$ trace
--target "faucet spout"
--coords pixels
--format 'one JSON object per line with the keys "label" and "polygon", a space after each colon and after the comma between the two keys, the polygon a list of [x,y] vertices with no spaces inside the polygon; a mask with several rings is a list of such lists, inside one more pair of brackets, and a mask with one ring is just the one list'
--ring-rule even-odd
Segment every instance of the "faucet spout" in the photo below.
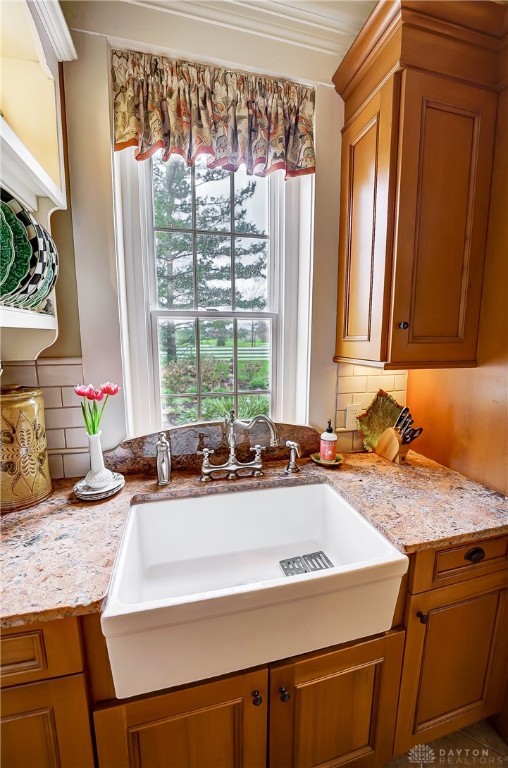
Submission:
{"label": "faucet spout", "polygon": [[278,441],[276,427],[273,421],[268,417],[261,414],[254,417],[248,422],[241,420],[237,420],[236,423],[240,426],[242,426],[245,430],[250,431],[256,423],[263,422],[268,426],[270,433],[270,446],[274,447],[278,446]]}

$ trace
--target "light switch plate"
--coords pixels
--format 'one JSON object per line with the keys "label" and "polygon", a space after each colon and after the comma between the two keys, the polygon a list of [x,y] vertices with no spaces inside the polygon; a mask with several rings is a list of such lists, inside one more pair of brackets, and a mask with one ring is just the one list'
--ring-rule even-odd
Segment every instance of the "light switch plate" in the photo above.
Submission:
{"label": "light switch plate", "polygon": [[363,410],[361,405],[357,403],[353,403],[346,406],[346,430],[350,430],[354,431],[358,428],[357,417]]}

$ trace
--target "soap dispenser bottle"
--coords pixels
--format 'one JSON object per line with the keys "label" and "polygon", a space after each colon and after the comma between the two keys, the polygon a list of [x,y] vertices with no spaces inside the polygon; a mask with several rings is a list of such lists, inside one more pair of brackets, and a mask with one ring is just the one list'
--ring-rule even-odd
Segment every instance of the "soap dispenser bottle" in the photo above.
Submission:
{"label": "soap dispenser bottle", "polygon": [[327,429],[321,434],[320,445],[320,460],[322,461],[331,463],[335,461],[337,452],[337,437],[331,425],[331,419],[329,419]]}

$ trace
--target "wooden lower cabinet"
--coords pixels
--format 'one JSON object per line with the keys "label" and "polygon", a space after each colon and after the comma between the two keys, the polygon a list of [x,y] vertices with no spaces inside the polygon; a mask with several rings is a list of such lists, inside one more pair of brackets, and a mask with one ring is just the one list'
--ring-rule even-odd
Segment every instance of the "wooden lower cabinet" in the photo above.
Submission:
{"label": "wooden lower cabinet", "polygon": [[309,768],[313,766],[370,766],[381,768],[392,756],[396,714],[404,641],[404,631],[396,631],[380,637],[327,653],[317,653],[299,660],[275,666],[270,671],[270,707],[269,742],[270,768]]}
{"label": "wooden lower cabinet", "polygon": [[508,577],[505,572],[409,597],[406,612],[407,637],[400,697],[395,746],[395,754],[401,754],[416,744],[426,743],[502,710],[508,655]]}
{"label": "wooden lower cabinet", "polygon": [[1,744],[1,763],[4,768],[90,768],[94,765],[89,716],[84,677],[79,674],[35,683],[5,688],[2,693]]}
{"label": "wooden lower cabinet", "polygon": [[266,764],[266,742],[268,699],[268,669],[260,670],[172,692],[99,709],[94,714],[97,749],[100,768],[154,768],[158,766],[169,768],[260,768]]}
{"label": "wooden lower cabinet", "polygon": [[405,631],[398,630],[377,638],[329,652],[318,652],[267,668],[168,693],[99,708],[94,713],[97,748],[100,768],[183,768],[274,768],[322,766],[383,766],[392,756],[396,713]]}

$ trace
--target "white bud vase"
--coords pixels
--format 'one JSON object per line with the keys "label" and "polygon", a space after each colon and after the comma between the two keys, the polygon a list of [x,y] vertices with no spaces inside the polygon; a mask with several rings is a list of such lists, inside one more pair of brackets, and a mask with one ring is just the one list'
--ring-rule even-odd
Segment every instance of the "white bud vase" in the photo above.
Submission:
{"label": "white bud vase", "polygon": [[102,432],[100,431],[95,434],[88,434],[90,456],[91,468],[85,477],[85,481],[88,486],[93,489],[101,489],[113,481],[113,474],[109,469],[105,468],[100,439]]}

